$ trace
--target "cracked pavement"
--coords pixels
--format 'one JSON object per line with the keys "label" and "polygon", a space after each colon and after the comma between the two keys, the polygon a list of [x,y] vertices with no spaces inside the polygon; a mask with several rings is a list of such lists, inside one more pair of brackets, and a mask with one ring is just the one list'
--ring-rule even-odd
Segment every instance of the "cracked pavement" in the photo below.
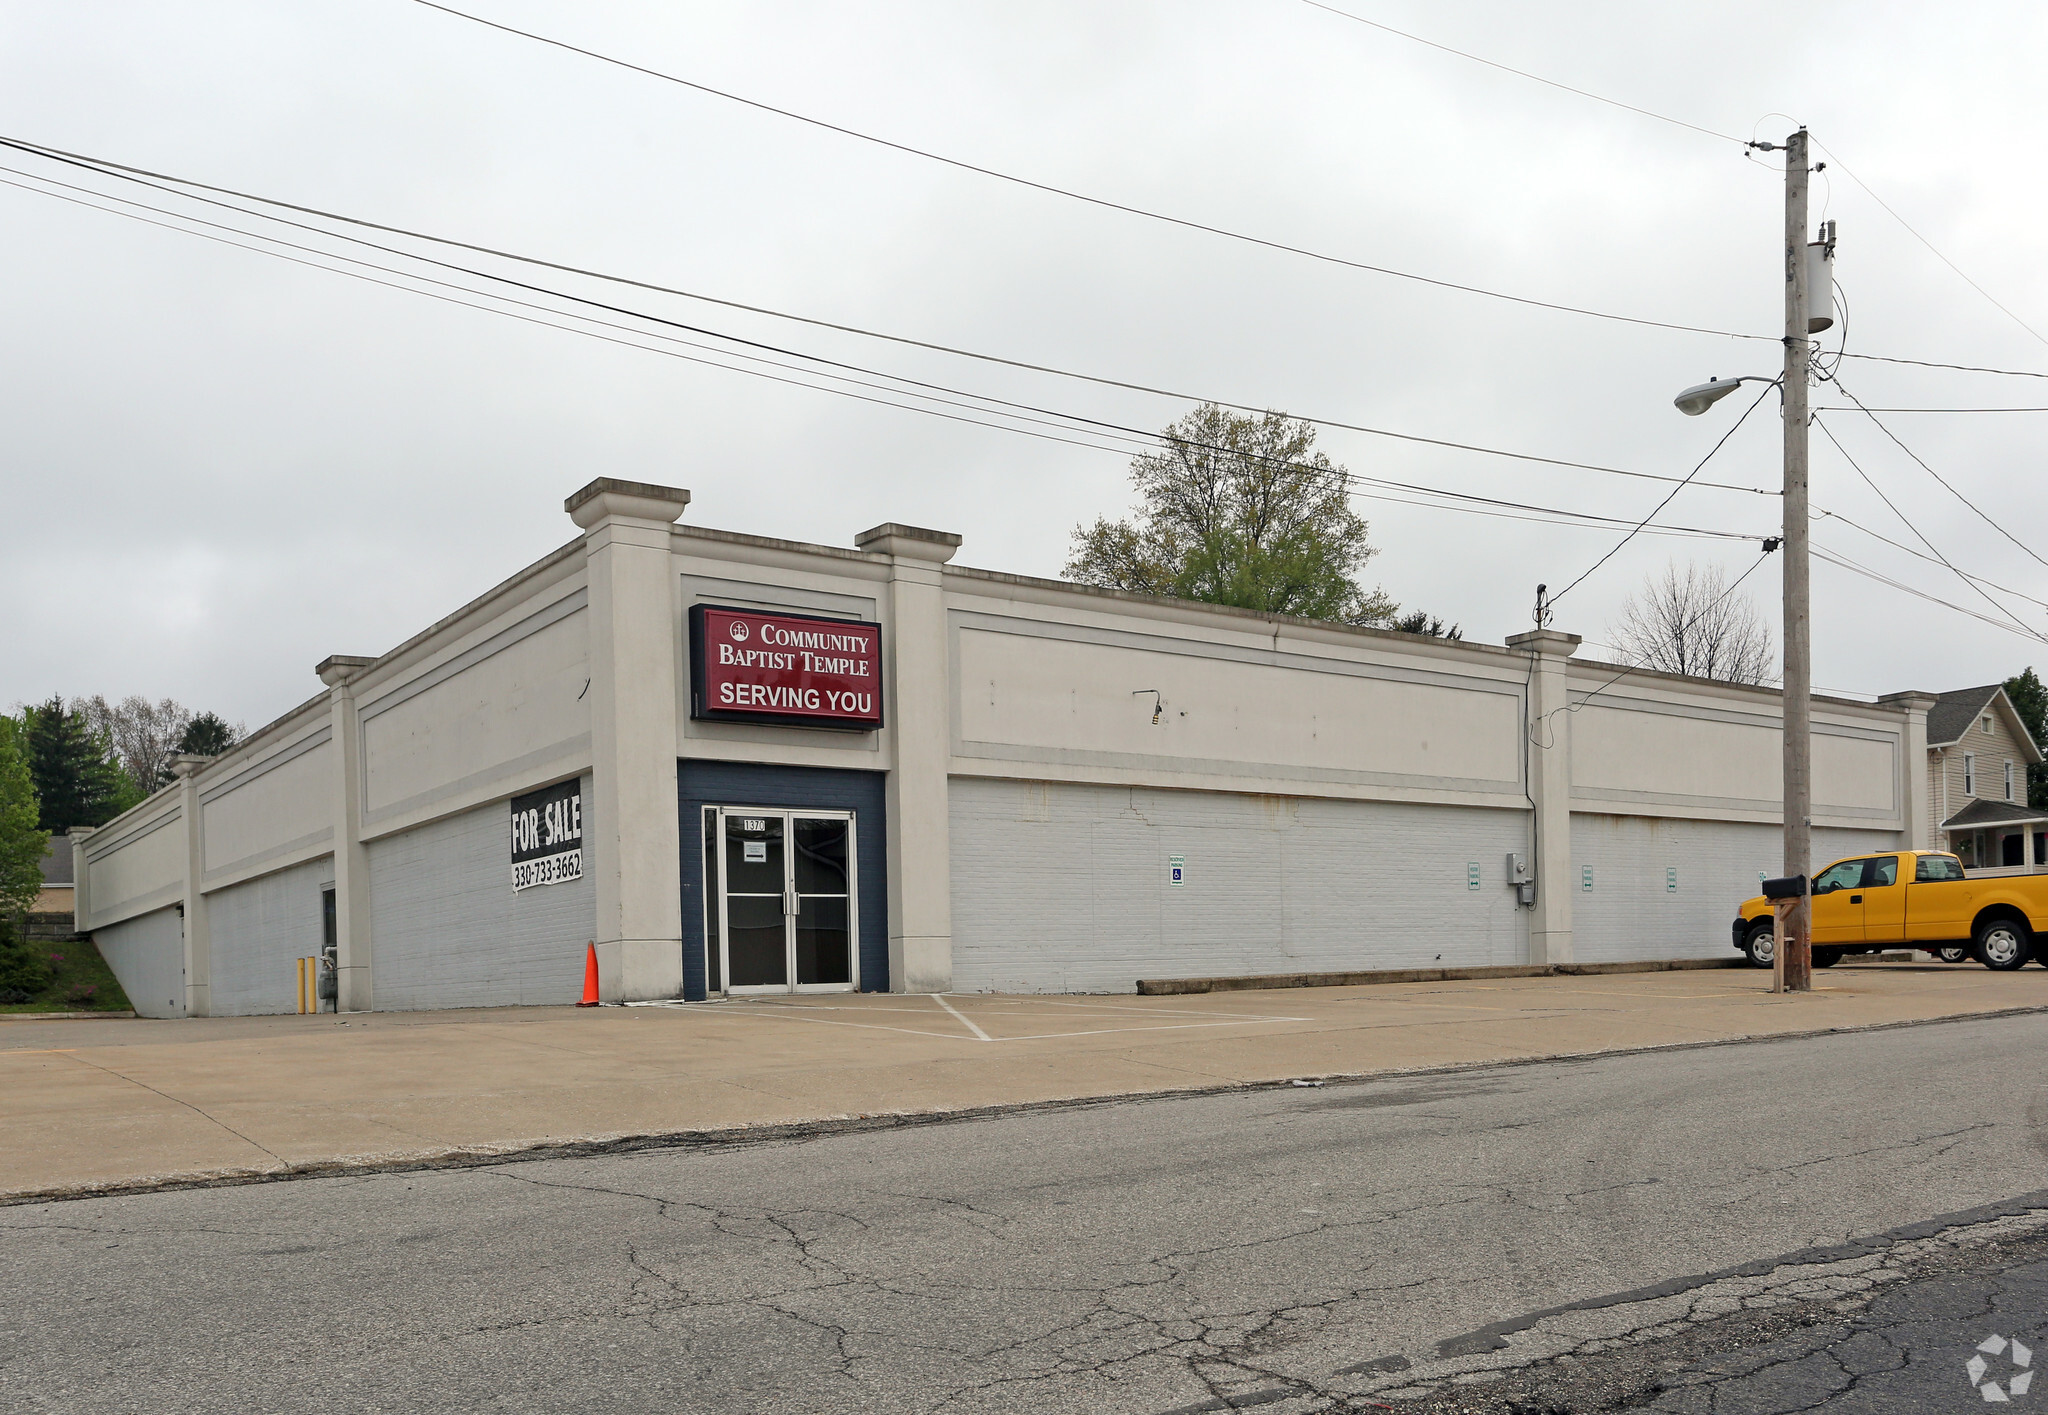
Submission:
{"label": "cracked pavement", "polygon": [[[1647,1324],[1616,1339],[1594,1340],[1550,1360],[1439,1382],[1398,1406],[1413,1415],[1564,1415],[1611,1410],[1683,1415],[1793,1415],[1793,1411],[1932,1412],[1980,1409],[1988,1403],[2018,1404],[2031,1396],[2035,1351],[2048,1335],[2048,1207],[1948,1228],[1929,1235],[1897,1237],[1877,1252],[1834,1264],[1789,1264],[1772,1275],[1730,1283],[1706,1313],[1667,1322],[1647,1307],[1636,1315]],[[1996,1387],[1987,1398],[1980,1381]]]}
{"label": "cracked pavement", "polygon": [[[0,1209],[0,1409],[39,1411],[618,1410],[1014,1412],[1299,1412],[1374,1408],[1509,1410],[1515,1400],[1633,1401],[1671,1412],[1909,1408],[1878,1403],[1896,1344],[1871,1322],[1937,1322],[1930,1284],[1955,1283],[1958,1331],[1996,1316],[2016,1333],[2048,1327],[2037,1271],[2016,1260],[2003,1278],[1946,1267],[1998,1240],[2017,1253],[2048,1214],[2043,1101],[2030,1078],[2048,1019],[2028,1016],[1805,1039],[1209,1096],[1125,1100],[902,1129],[45,1203]],[[1969,1350],[1940,1347],[1959,1400],[1982,1404],[1961,1370]],[[1614,1374],[1640,1357],[1658,1379]]]}

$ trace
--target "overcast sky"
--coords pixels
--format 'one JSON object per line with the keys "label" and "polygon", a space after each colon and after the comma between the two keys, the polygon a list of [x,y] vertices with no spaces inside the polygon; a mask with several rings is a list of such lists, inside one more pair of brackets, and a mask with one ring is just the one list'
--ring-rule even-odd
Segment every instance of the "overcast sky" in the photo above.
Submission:
{"label": "overcast sky", "polygon": [[[1734,423],[1745,396],[1685,419],[1669,399],[1706,376],[1775,372],[1776,346],[1616,323],[1459,293],[1166,226],[873,146],[396,0],[151,0],[147,3],[0,4],[0,134],[761,306],[1215,398],[1570,460],[1681,475]],[[890,519],[962,533],[961,564],[1055,576],[1076,523],[1129,509],[1126,457],[737,374],[406,293],[0,186],[5,633],[0,706],[56,693],[167,696],[259,725],[317,690],[311,666],[329,653],[378,654],[574,535],[561,498],[598,474],[688,486],[691,523],[838,545]],[[1036,180],[1380,266],[1644,318],[1771,335],[1781,327],[1782,169],[1720,140],[1530,82],[1289,0],[712,4],[470,0],[476,12],[771,104]],[[1457,4],[1346,0],[1356,14],[1721,133],[1781,139],[1797,120],[1996,300],[2045,333],[2043,11],[2027,4]],[[1814,216],[1838,219],[1850,352],[2048,371],[2048,352],[1836,168],[1814,182]],[[1361,500],[1380,550],[1367,578],[1493,643],[1526,627],[1536,583],[1567,584],[1615,543],[1615,533]],[[2048,647],[1824,564],[1815,565],[1815,683],[1858,693],[1968,686],[2048,662]],[[660,295],[549,282],[742,337],[1127,426],[1161,428],[1188,404],[956,360]],[[1885,415],[1910,448],[2027,545],[2048,555],[2047,413]],[[1318,445],[1357,473],[1525,502],[1634,518],[1665,494],[1660,485],[1329,430]],[[1859,416],[1835,416],[1836,434],[1944,557],[2047,601],[2048,568],[1986,524]],[[1748,569],[1755,542],[1642,536],[1559,604],[1555,626],[1601,641],[1625,596],[1673,557]],[[1848,360],[1841,377],[1871,407],[2048,406],[2048,383]],[[1823,518],[1815,542],[1941,598],[1993,612],[1950,572]],[[1822,436],[1814,439],[1814,502],[1874,530],[1919,544]],[[1778,485],[1779,426],[1768,401],[1701,474],[1752,488]],[[1760,535],[1775,528],[1772,497],[1689,488],[1662,520]],[[1747,582],[1775,621],[1777,562]],[[5,166],[116,192],[30,157]],[[2041,607],[2001,595],[2030,627],[2048,629]]]}

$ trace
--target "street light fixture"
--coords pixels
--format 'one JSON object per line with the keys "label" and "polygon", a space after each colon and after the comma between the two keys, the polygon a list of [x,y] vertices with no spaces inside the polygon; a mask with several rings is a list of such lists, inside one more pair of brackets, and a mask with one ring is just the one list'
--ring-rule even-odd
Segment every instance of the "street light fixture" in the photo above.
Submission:
{"label": "street light fixture", "polygon": [[1729,380],[1711,379],[1706,383],[1692,386],[1681,392],[1673,401],[1676,409],[1689,416],[1698,416],[1714,403],[1731,393],[1740,383],[1752,381],[1777,384],[1779,379],[1758,376],[1740,376]]}

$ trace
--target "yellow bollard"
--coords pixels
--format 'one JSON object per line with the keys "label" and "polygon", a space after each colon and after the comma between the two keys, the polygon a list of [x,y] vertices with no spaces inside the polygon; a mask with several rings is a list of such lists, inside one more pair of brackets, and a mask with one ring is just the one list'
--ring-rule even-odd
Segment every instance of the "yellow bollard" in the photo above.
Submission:
{"label": "yellow bollard", "polygon": [[307,959],[302,957],[295,960],[297,967],[297,1010],[301,1016],[307,1012],[306,1000],[307,988]]}

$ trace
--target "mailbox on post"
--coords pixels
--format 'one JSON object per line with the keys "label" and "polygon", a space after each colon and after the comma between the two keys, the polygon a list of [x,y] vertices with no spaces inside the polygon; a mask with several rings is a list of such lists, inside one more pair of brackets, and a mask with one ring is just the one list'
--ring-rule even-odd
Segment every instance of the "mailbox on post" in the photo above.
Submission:
{"label": "mailbox on post", "polygon": [[1804,991],[1810,986],[1811,958],[1805,927],[1799,916],[1810,893],[1809,881],[1805,874],[1764,880],[1761,885],[1765,897],[1771,901],[1775,915],[1773,957],[1773,992]]}

